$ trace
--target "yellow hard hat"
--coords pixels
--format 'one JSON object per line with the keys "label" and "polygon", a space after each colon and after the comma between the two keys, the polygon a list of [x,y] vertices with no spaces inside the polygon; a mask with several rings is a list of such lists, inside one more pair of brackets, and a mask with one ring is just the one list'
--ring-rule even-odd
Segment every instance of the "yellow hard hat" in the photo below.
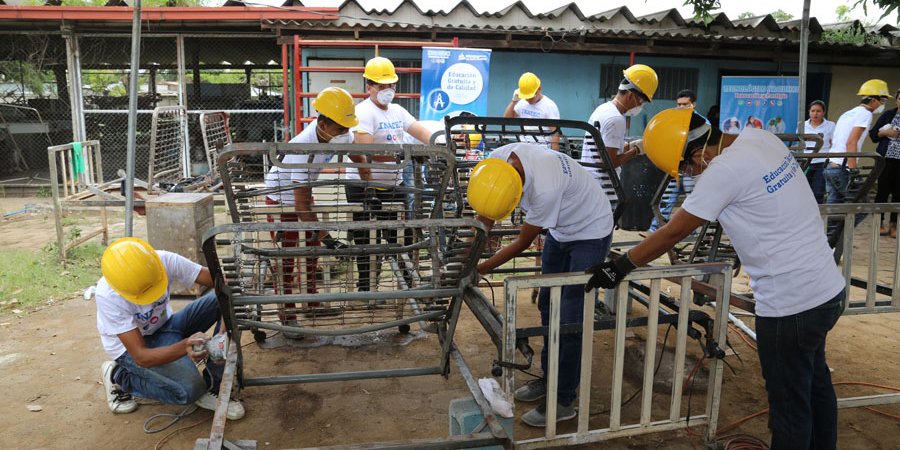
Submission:
{"label": "yellow hard hat", "polygon": [[530,72],[522,74],[518,82],[518,95],[520,99],[528,100],[534,97],[541,85],[540,79],[534,74]]}
{"label": "yellow hard hat", "polygon": [[686,108],[672,108],[660,112],[652,118],[646,127],[643,136],[643,145],[646,154],[654,165],[677,180],[679,166],[684,157],[684,151],[688,140],[689,128],[693,110]]}
{"label": "yellow hard hat", "polygon": [[496,158],[488,158],[478,163],[473,170],[470,175],[467,191],[468,202],[478,214],[495,221],[501,220],[509,216],[518,204],[522,195],[522,180],[519,174],[511,164]]}
{"label": "yellow hard hat", "polygon": [[[481,133],[468,133],[467,135],[469,148],[476,148],[481,142],[483,137]],[[464,130],[475,130],[475,125],[463,125],[462,128]]]}
{"label": "yellow hard hat", "polygon": [[623,71],[624,77],[635,87],[651,101],[658,87],[658,78],[656,72],[649,66],[641,64],[636,64],[629,67]]}
{"label": "yellow hard hat", "polygon": [[159,256],[149,243],[141,239],[132,237],[125,237],[117,240],[109,245],[102,255],[101,264],[101,271],[109,286],[127,300],[138,305],[148,305],[163,297],[168,287],[168,279],[165,269]]}
{"label": "yellow hard hat", "polygon": [[879,97],[881,96],[890,97],[891,95],[890,91],[886,82],[879,79],[870,79],[862,84],[857,94],[859,96],[866,96]]}
{"label": "yellow hard hat", "polygon": [[395,83],[399,80],[393,64],[389,59],[382,57],[376,57],[369,60],[366,64],[364,74],[364,78],[379,84],[390,84]]}
{"label": "yellow hard hat", "polygon": [[356,126],[359,122],[355,114],[355,106],[351,95],[344,89],[337,87],[328,87],[319,93],[317,97],[313,100],[312,105],[318,112],[344,127],[351,128]]}

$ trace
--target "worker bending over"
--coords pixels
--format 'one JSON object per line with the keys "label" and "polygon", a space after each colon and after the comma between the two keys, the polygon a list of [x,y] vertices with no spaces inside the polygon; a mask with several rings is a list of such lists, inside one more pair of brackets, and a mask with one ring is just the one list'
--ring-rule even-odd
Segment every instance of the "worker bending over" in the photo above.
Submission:
{"label": "worker bending over", "polygon": [[[515,143],[495,149],[488,158],[479,163],[471,173],[467,194],[469,202],[489,231],[496,221],[506,218],[519,205],[526,211],[524,222],[516,239],[479,264],[476,268],[480,274],[487,274],[527,249],[542,229],[549,229],[542,253],[541,273],[548,274],[581,271],[604,261],[609,250],[613,225],[610,203],[601,187],[577,161],[560,152],[552,152],[537,144]],[[575,333],[561,335],[560,344],[557,421],[567,420],[576,417],[574,403],[580,378],[581,336]],[[562,287],[561,324],[582,324],[584,295],[580,284]],[[521,401],[537,401],[545,398],[548,351],[546,335],[540,361],[544,376],[516,390],[515,397]],[[542,404],[521,416],[523,422],[531,426],[541,427],[546,425],[546,405]],[[541,288],[538,298],[538,306],[543,327],[549,324],[549,288]]]}
{"label": "worker bending over", "polygon": [[764,129],[747,128],[738,135],[724,135],[701,116],[688,109],[670,109],[657,114],[648,124],[643,136],[645,152],[653,163],[671,176],[700,175],[692,193],[666,224],[618,259],[588,269],[593,275],[586,287],[612,289],[632,270],[656,259],[706,221],[718,221],[726,232],[749,276],[754,295],[759,358],[768,396],[772,450],[811,449],[832,449],[836,448],[837,404],[825,355],[826,337],[844,310],[845,280],[836,265],[825,235],[817,203],[798,163],[779,138]]}

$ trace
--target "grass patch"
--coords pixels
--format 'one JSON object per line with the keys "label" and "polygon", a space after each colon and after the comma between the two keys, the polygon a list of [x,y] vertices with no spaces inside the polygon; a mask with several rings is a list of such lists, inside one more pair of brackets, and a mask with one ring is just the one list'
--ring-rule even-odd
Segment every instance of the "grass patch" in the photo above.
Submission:
{"label": "grass patch", "polygon": [[21,249],[0,249],[0,301],[18,300],[17,304],[0,306],[2,310],[7,311],[14,308],[23,309],[41,304],[50,299],[57,300],[75,295],[81,290],[95,283],[100,277],[99,263],[104,247],[97,243],[87,243],[69,251],[66,269],[58,262],[55,244],[48,245],[44,250],[37,252]]}

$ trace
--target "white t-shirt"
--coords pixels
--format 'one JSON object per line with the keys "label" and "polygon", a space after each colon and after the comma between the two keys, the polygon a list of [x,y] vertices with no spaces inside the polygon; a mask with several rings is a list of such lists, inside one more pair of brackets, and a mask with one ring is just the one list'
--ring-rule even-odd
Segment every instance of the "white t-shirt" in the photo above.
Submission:
{"label": "white t-shirt", "polygon": [[[823,147],[817,151],[821,153],[829,152],[832,144],[832,141],[835,128],[835,123],[824,118],[823,121],[818,127],[813,126],[809,120],[805,120],[804,133],[807,134],[821,134],[823,141]],[[829,158],[814,158],[810,163],[819,163],[826,162]],[[809,142],[806,147],[810,150],[805,150],[806,153],[811,153],[814,143]]]}
{"label": "white t-shirt", "polygon": [[[844,153],[854,150],[848,150],[846,145],[851,133],[854,128],[863,128],[864,130],[857,143],[857,147],[855,151],[860,151],[865,137],[865,132],[869,128],[873,116],[871,111],[860,105],[842,114],[836,123],[833,135],[832,146],[829,152]],[[845,158],[829,158],[830,163],[842,164]]]}
{"label": "white t-shirt", "polygon": [[[393,103],[389,104],[387,110],[380,109],[371,99],[367,99],[356,105],[355,112],[360,123],[352,129],[354,133],[358,132],[372,135],[374,139],[374,144],[404,144],[406,132],[416,119],[400,105]],[[399,167],[397,170],[372,170],[372,180],[388,184],[399,185],[402,180]],[[346,172],[346,179],[360,179],[356,168],[348,168]],[[382,164],[391,164],[391,162],[385,162]]]}
{"label": "white t-shirt", "polygon": [[536,144],[520,143],[512,143],[494,150],[489,157],[506,161],[513,152],[517,155],[522,164],[525,174],[522,197],[520,205],[526,212],[525,222],[538,227],[547,228],[556,241],[563,242],[604,238],[612,232],[613,224],[611,207],[608,199],[600,187],[586,169],[569,156]]}
{"label": "white t-shirt", "polygon": [[782,317],[808,310],[831,299],[844,288],[844,280],[835,263],[824,232],[824,226],[815,199],[799,165],[782,141],[767,131],[756,129],[745,129],[728,149],[713,160],[697,181],[692,193],[681,206],[690,213],[708,221],[718,220],[722,224],[750,278],[756,304],[756,315],[764,317]]}
{"label": "white t-shirt", "polygon": [[[560,115],[559,110],[555,102],[543,94],[542,98],[534,104],[529,103],[527,100],[521,99],[514,105],[514,111],[518,117],[522,118],[541,119],[559,119]],[[543,136],[524,135],[519,137],[522,142],[531,142],[549,145],[550,141],[547,137]],[[526,131],[538,131],[537,127],[526,127]]]}
{"label": "white t-shirt", "polygon": [[[278,167],[273,165],[265,178],[265,188],[275,188],[287,186],[293,183],[303,183],[309,181],[316,181],[320,173],[320,169],[290,169]],[[334,154],[318,154],[313,157],[311,162],[307,155],[297,154],[284,155],[283,164],[326,163],[333,158]],[[314,144],[319,143],[316,131],[317,121],[313,121],[298,135],[291,139],[289,143]],[[287,189],[268,194],[268,198],[278,201],[283,205],[294,205],[293,189]]]}
{"label": "white t-shirt", "polygon": [[[624,115],[619,111],[614,102],[610,101],[598,106],[591,115],[587,122],[593,126],[599,122],[598,130],[605,146],[609,148],[617,148],[619,156],[624,153],[626,130],[626,120]],[[597,152],[597,147],[590,134],[585,134],[580,162],[597,163],[602,161]],[[598,168],[588,167],[586,169],[604,186],[611,186],[609,175]],[[611,188],[606,190],[612,203],[616,204],[619,200]]]}
{"label": "white t-shirt", "polygon": [[99,279],[95,293],[97,312],[97,326],[102,344],[107,355],[114,360],[127,351],[117,335],[138,328],[143,336],[152,335],[168,321],[174,313],[169,301],[169,290],[175,286],[189,287],[194,284],[201,270],[202,266],[174,253],[163,251],[157,251],[168,276],[169,288],[161,298],[149,305],[137,305],[125,299],[112,289],[104,278]]}

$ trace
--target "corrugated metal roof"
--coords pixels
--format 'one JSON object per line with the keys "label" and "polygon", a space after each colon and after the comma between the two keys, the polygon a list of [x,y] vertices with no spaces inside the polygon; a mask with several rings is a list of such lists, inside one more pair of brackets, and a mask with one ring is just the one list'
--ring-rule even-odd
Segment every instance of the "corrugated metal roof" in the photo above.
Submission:
{"label": "corrugated metal roof", "polygon": [[[719,40],[741,42],[800,42],[800,20],[778,22],[770,15],[731,20],[723,13],[715,14],[708,23],[682,16],[677,9],[669,9],[637,17],[625,6],[588,16],[573,2],[545,12],[533,12],[520,0],[495,11],[479,10],[466,0],[436,11],[431,9],[424,10],[413,0],[404,0],[392,8],[382,7],[365,7],[356,0],[345,0],[339,7],[340,19],[326,22],[264,21],[263,26],[269,28],[316,30],[404,30],[411,29],[450,32],[454,30],[473,32],[519,32],[530,31],[576,33],[584,35],[656,38],[676,37],[697,40]],[[880,36],[881,46],[898,46],[900,35],[895,27],[884,25],[865,31]],[[811,18],[809,27],[812,41],[816,42],[824,30],[848,26],[844,24],[822,26],[815,18]],[[284,5],[300,6],[301,1],[289,0]],[[820,43],[822,45],[842,45]]]}
{"label": "corrugated metal roof", "polygon": [[[689,33],[733,30],[756,35],[764,34],[768,37],[789,38],[791,34],[798,34],[799,30],[792,24],[781,26],[770,16],[731,21],[723,14],[716,15],[708,24],[691,18],[685,19],[675,8],[637,17],[625,6],[592,15],[585,15],[574,2],[546,12],[535,13],[519,0],[495,12],[481,11],[472,6],[467,0],[463,0],[448,10],[422,10],[413,0],[405,0],[392,9],[382,8],[365,8],[356,0],[346,0],[339,7],[341,18],[326,24],[318,23],[318,27],[367,27],[372,26],[390,28],[402,27],[455,28],[490,30],[515,30],[538,29],[548,30],[605,29],[646,32],[653,34],[662,29]],[[814,18],[809,26],[812,33],[820,33],[822,28]],[[290,26],[290,22],[274,22],[270,25],[285,27]]]}

